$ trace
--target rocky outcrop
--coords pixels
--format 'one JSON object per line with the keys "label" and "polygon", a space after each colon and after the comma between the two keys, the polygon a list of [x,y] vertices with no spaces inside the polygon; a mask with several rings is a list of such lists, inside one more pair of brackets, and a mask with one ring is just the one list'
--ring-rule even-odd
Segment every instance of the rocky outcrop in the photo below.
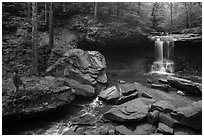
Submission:
{"label": "rocky outcrop", "polygon": [[154,103],[155,101],[153,99],[139,98],[127,102],[111,109],[107,112],[104,115],[104,117],[110,120],[115,121],[123,122],[138,121],[143,120],[147,116],[149,109],[149,105]]}
{"label": "rocky outcrop", "polygon": [[[84,89],[84,88],[92,92],[88,92],[90,93],[94,93],[93,89],[96,84],[99,83],[107,83],[107,78],[105,70],[106,66],[105,57],[98,52],[96,51],[84,51],[80,49],[71,49],[65,53],[63,57],[59,59],[56,63],[48,68],[46,72],[51,75],[59,77],[65,77],[74,80],[78,82],[77,85],[79,85],[78,89]],[[83,96],[84,94],[85,93],[80,93],[80,90],[76,90],[76,93],[77,93]],[[75,90],[78,87],[76,86],[75,86]]]}
{"label": "rocky outcrop", "polygon": [[[16,93],[12,93],[12,95],[10,95],[6,94],[3,98],[2,109],[3,123],[19,121],[17,120],[23,120],[30,117],[39,117],[57,109],[63,106],[71,103],[71,102],[74,98],[75,94],[75,90],[67,85],[64,80],[61,80],[57,78],[51,77],[46,77],[42,78],[23,78],[27,80],[26,84],[25,89],[21,89]],[[11,89],[6,89],[9,90]]]}
{"label": "rocky outcrop", "polygon": [[172,118],[173,118],[179,122],[181,124],[193,129],[200,130],[202,130],[202,101],[197,101],[199,102],[195,102],[190,105],[188,105],[188,106],[175,109],[171,114]]}

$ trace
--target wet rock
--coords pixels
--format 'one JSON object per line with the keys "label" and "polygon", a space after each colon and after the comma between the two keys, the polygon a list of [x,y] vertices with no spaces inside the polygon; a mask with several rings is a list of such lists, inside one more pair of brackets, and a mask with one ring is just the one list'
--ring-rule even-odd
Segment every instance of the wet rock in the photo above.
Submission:
{"label": "wet rock", "polygon": [[202,88],[201,90],[202,85],[191,82],[188,82],[175,79],[169,79],[168,81],[171,87],[175,88],[182,91],[186,91],[188,94],[197,95],[202,95]]}
{"label": "wet rock", "polygon": [[87,97],[94,97],[96,95],[95,90],[95,88],[94,87],[90,85],[82,84],[72,79],[64,78],[62,78],[69,86],[75,90],[75,94],[78,95],[84,96]]}
{"label": "wet rock", "polygon": [[138,92],[134,92],[136,93],[133,93],[129,95],[120,97],[116,102],[117,105],[119,105],[134,99],[138,97]]}
{"label": "wet rock", "polygon": [[164,85],[163,83],[163,85],[157,84],[151,84],[151,88],[157,89],[165,91],[168,91],[169,86],[168,85]]}
{"label": "wet rock", "polygon": [[121,84],[125,84],[126,82],[122,80],[117,81]]}
{"label": "wet rock", "polygon": [[162,100],[157,102],[153,104],[152,103],[151,110],[152,111],[157,110],[165,113],[169,113],[173,111],[175,108],[175,106],[172,102],[168,101],[164,101]]}
{"label": "wet rock", "polygon": [[167,135],[173,135],[174,134],[174,130],[170,127],[162,123],[159,123],[157,130],[158,133],[161,133]]}
{"label": "wet rock", "polygon": [[115,87],[117,86],[112,86],[114,87],[107,88],[107,89],[100,92],[98,96],[100,99],[103,99],[107,101],[115,100],[119,98],[120,96],[120,94],[117,88]]}
{"label": "wet rock", "polygon": [[67,86],[65,86],[61,87],[61,88],[54,91],[52,92],[56,93],[59,93],[64,92],[71,89],[71,88]]}
{"label": "wet rock", "polygon": [[150,94],[142,92],[144,93],[140,94],[143,96],[141,97],[144,97],[152,99],[152,96]]}
{"label": "wet rock", "polygon": [[171,117],[178,121],[181,124],[193,129],[200,130],[202,130],[202,99],[201,101],[195,102],[185,107],[178,108],[174,110],[171,114]]}
{"label": "wet rock", "polygon": [[158,81],[163,84],[168,84],[168,80],[166,79],[159,79]]}
{"label": "wet rock", "polygon": [[128,83],[124,84],[120,84],[119,87],[121,89],[121,93],[125,96],[129,95],[137,91],[136,87],[134,83]]}
{"label": "wet rock", "polygon": [[136,135],[136,133],[132,131],[125,127],[126,126],[120,125],[122,126],[117,126],[115,129],[115,134],[118,135]]}
{"label": "wet rock", "polygon": [[150,84],[154,83],[153,82],[152,80],[148,79],[145,81]]}
{"label": "wet rock", "polygon": [[61,134],[64,135],[80,135],[76,132],[74,131],[76,130],[78,126],[74,126],[72,127],[68,130]]}
{"label": "wet rock", "polygon": [[169,126],[169,127],[173,127],[171,128],[178,126],[179,125],[178,121],[174,120],[176,119],[170,118],[172,117],[168,114],[164,114],[162,112],[159,116],[159,122],[163,123]]}
{"label": "wet rock", "polygon": [[104,117],[110,120],[115,121],[125,122],[134,121],[138,121],[143,120],[147,116],[149,109],[149,105],[154,103],[156,101],[152,99],[142,98],[138,98],[133,100],[132,100],[118,106],[111,109],[107,112],[104,115]]}
{"label": "wet rock", "polygon": [[134,132],[139,135],[148,135],[153,134],[156,128],[152,125],[147,123],[143,124],[137,126],[135,131]]}
{"label": "wet rock", "polygon": [[178,92],[177,90],[177,94],[182,95],[180,96],[185,96],[185,93],[179,90]]}
{"label": "wet rock", "polygon": [[148,123],[152,124],[153,125],[157,123],[159,119],[160,112],[156,110],[152,112],[149,112],[147,116]]}
{"label": "wet rock", "polygon": [[168,95],[167,93],[157,89],[154,89],[146,87],[141,84],[137,82],[134,82],[137,90],[140,96],[142,93],[146,93],[152,95],[153,99],[158,100],[170,100],[174,101],[176,99],[173,97]]}

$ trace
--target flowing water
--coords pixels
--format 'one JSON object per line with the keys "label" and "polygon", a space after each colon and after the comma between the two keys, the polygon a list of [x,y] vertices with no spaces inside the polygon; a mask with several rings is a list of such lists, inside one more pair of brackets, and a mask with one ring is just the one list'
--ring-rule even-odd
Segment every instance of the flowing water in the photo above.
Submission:
{"label": "flowing water", "polygon": [[[160,65],[159,68],[164,67],[166,71],[169,66],[173,64],[174,68],[174,74],[200,83],[202,82],[202,48],[201,43],[183,43],[175,42],[174,51],[174,55],[173,57],[168,53],[163,52],[163,46],[161,46],[162,42],[158,42],[158,45],[151,43],[143,45],[132,45],[128,46],[124,45],[116,47],[101,48],[97,47],[98,50],[105,56],[107,64],[108,86],[117,85],[119,80],[123,80],[127,82],[134,82],[136,81],[145,84],[146,79],[153,79],[158,76],[149,72],[152,72],[152,67],[157,63]],[[85,128],[79,127],[78,129],[82,134],[88,129],[93,128],[97,129],[101,125],[99,121],[104,113],[111,108],[111,105],[106,104],[102,102],[97,98],[90,101],[79,101],[79,99],[73,104],[80,106],[78,107],[67,106],[62,110],[53,115],[48,116],[45,118],[29,122],[24,122],[3,127],[3,134],[45,134],[43,135],[52,134],[61,134],[69,129],[73,127],[73,123],[83,122],[92,124],[99,123],[92,127],[86,126]],[[163,57],[163,53],[168,59],[168,63],[166,60],[166,66],[164,65],[165,61]],[[85,50],[96,50],[94,47],[87,48],[87,46]],[[157,57],[154,54],[155,48],[159,50],[155,52],[159,52]],[[161,62],[162,59],[162,65],[157,62]],[[171,56],[171,63],[169,58]]]}

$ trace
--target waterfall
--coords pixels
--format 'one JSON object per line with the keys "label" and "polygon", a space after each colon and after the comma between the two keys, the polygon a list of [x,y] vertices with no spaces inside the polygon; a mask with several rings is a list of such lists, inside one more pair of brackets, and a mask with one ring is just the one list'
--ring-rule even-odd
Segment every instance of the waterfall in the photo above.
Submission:
{"label": "waterfall", "polygon": [[170,59],[173,57],[174,53],[174,41],[170,38],[168,37],[170,36],[166,36],[162,37],[157,37],[156,42],[155,40],[154,57],[154,62],[152,66],[152,72],[161,73],[173,73],[173,66],[174,64],[172,60]]}

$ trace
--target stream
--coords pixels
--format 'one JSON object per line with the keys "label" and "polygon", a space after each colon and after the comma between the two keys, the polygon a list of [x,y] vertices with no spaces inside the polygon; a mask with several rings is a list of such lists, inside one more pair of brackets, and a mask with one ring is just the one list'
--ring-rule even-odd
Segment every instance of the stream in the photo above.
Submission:
{"label": "stream", "polygon": [[[101,118],[105,112],[109,110],[112,106],[101,101],[96,98],[88,101],[78,101],[81,99],[77,99],[73,104],[77,106],[66,106],[64,109],[57,112],[53,115],[48,116],[45,118],[33,121],[30,121],[13,124],[3,129],[3,134],[33,134],[54,135],[58,135],[63,133],[69,129],[74,127],[74,124],[81,122],[92,124],[95,126],[78,126],[77,132],[82,134],[86,132],[87,135],[90,129],[96,129],[102,125]],[[164,77],[154,74],[150,74],[152,64],[154,60],[154,43],[148,43],[150,44],[138,45],[123,45],[116,47],[99,47],[95,48],[94,46],[90,47],[82,48],[85,50],[97,50],[104,55],[107,63],[108,87],[115,85],[117,85],[119,80],[123,80],[127,83],[136,81],[144,85],[148,84],[145,83],[146,79],[150,79],[153,81],[159,77]],[[189,79],[196,82],[202,83],[202,43],[192,43],[190,42],[186,43],[179,42],[175,42],[174,55],[173,60],[175,69],[174,74],[183,78]],[[190,100],[195,101],[201,99],[196,97],[188,97]],[[114,123],[109,123],[113,126],[115,126]]]}

